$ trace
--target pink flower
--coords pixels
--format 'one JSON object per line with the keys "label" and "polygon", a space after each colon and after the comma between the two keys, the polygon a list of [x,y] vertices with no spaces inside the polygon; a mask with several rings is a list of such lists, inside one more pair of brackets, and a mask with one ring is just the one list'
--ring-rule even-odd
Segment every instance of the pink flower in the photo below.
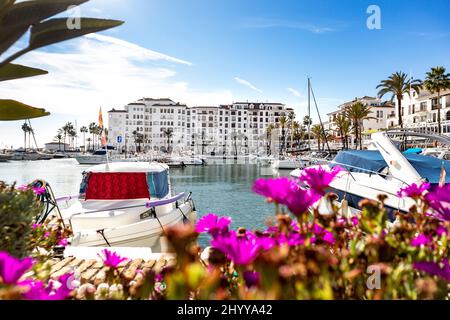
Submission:
{"label": "pink flower", "polygon": [[357,216],[353,216],[351,217],[351,221],[353,225],[353,226],[357,226],[359,224],[359,220]]}
{"label": "pink flower", "polygon": [[33,187],[32,189],[33,191],[37,196],[42,195],[46,193],[46,189],[42,187]]}
{"label": "pink flower", "polygon": [[448,236],[449,234],[448,229],[444,227],[444,226],[440,224],[436,229],[437,230],[435,230],[438,235],[438,236],[442,237],[444,235]]}
{"label": "pink flower", "polygon": [[254,271],[245,271],[243,275],[244,280],[247,288],[250,288],[259,284],[260,280],[260,275],[258,272]]}
{"label": "pink flower", "polygon": [[450,282],[450,265],[447,259],[445,258],[441,261],[440,265],[439,263],[429,262],[415,262],[412,266],[417,270],[422,271],[430,274],[438,276]]}
{"label": "pink flower", "polygon": [[204,216],[197,222],[196,227],[196,232],[201,233],[206,232],[214,236],[220,233],[227,232],[228,228],[232,221],[230,217],[222,217],[220,218],[216,215],[211,213],[205,216]]}
{"label": "pink flower", "polygon": [[427,193],[426,198],[430,207],[434,210],[432,214],[436,219],[443,221],[450,221],[450,183],[442,187],[439,187]]}
{"label": "pink flower", "polygon": [[323,241],[331,245],[334,245],[336,241],[332,232],[328,231],[329,230],[324,230],[323,235]]}
{"label": "pink flower", "polygon": [[260,179],[256,180],[253,186],[253,190],[254,192],[267,198],[271,202],[282,203],[293,186],[294,182],[287,178],[279,178],[275,179]]}
{"label": "pink flower", "polygon": [[410,185],[403,188],[398,191],[397,195],[402,198],[405,197],[409,197],[414,199],[418,199],[424,195],[425,191],[429,190],[430,186],[430,183],[423,183],[419,186],[418,184],[414,183]]}
{"label": "pink flower", "polygon": [[219,235],[211,241],[211,246],[221,251],[231,260],[238,265],[246,265],[253,262],[261,251],[261,247],[256,236],[246,237],[248,236],[239,236],[233,231],[226,235],[227,236]]}
{"label": "pink flower", "polygon": [[307,168],[302,171],[300,175],[299,179],[317,193],[323,195],[330,184],[339,173],[343,170],[341,167],[337,166],[330,170],[327,170],[320,166],[316,168]]}
{"label": "pink flower", "polygon": [[119,264],[129,259],[122,257],[115,252],[110,251],[107,249],[105,249],[100,252],[104,253],[102,257],[99,253],[99,257],[102,258],[104,265],[113,268],[117,268]]}
{"label": "pink flower", "polygon": [[37,224],[35,222],[32,226],[33,230],[35,230],[41,228],[41,224]]}
{"label": "pink flower", "polygon": [[433,240],[429,237],[423,234],[420,234],[411,240],[411,246],[415,247],[424,246],[425,246],[431,243],[432,241]]}
{"label": "pink flower", "polygon": [[12,285],[16,284],[19,279],[33,266],[33,259],[28,257],[23,259],[18,259],[9,255],[8,253],[4,252],[0,252],[0,278],[1,282],[8,285]]}
{"label": "pink flower", "polygon": [[315,243],[316,242],[318,238],[320,238],[325,242],[331,245],[334,245],[336,241],[334,237],[333,233],[327,230],[318,224],[316,222],[311,228],[311,230],[314,234],[316,236],[311,238],[311,243]]}
{"label": "pink flower", "polygon": [[45,232],[44,237],[46,239],[50,237],[50,232],[46,231],[48,232]]}
{"label": "pink flower", "polygon": [[65,247],[68,245],[68,240],[66,238],[62,238],[58,241],[58,245]]}
{"label": "pink flower", "polygon": [[296,216],[302,215],[308,211],[310,207],[312,207],[321,197],[321,195],[317,193],[312,190],[308,190],[300,188],[300,187],[296,185],[291,188],[290,192],[286,196],[281,203],[287,206],[292,213]]}
{"label": "pink flower", "polygon": [[59,287],[55,289],[55,281],[51,280],[46,287],[42,281],[28,280],[20,283],[21,286],[28,287],[28,291],[23,294],[24,298],[28,300],[64,300],[69,297],[73,290],[71,283],[69,283],[70,279],[74,276],[71,274],[62,275],[58,280]]}
{"label": "pink flower", "polygon": [[17,186],[17,190],[22,191],[24,192],[29,190],[29,187],[26,185],[22,185],[18,187]]}

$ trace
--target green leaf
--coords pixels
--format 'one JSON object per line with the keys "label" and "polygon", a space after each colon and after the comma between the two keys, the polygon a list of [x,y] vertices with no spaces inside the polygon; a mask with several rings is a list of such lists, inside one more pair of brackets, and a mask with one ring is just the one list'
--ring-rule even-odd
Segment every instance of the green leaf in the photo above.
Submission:
{"label": "green leaf", "polygon": [[50,113],[45,111],[45,109],[41,109],[32,107],[14,100],[0,100],[0,121],[9,121],[22,120],[42,117],[50,115]]}
{"label": "green leaf", "polygon": [[52,16],[65,11],[71,6],[76,6],[88,1],[90,0],[36,0],[17,3],[14,4],[15,1],[9,0],[3,0],[3,3],[0,3],[0,54],[4,53],[14,43],[26,33],[30,26],[35,24]]}
{"label": "green leaf", "polygon": [[3,16],[4,12],[5,14],[9,8],[14,4],[15,0],[0,0],[0,17]]}
{"label": "green leaf", "polygon": [[56,43],[78,37],[88,34],[106,30],[123,24],[123,21],[88,18],[81,18],[81,29],[69,29],[67,25],[67,19],[61,18],[56,19],[52,19],[36,25],[32,28],[29,47],[32,49],[36,49],[47,45]]}
{"label": "green leaf", "polygon": [[30,77],[47,74],[48,72],[44,70],[35,68],[33,68],[21,65],[10,63],[2,67],[0,67],[0,81],[4,81],[22,78]]}
{"label": "green leaf", "polygon": [[0,54],[2,54],[7,50],[21,37],[25,34],[29,27],[30,26],[25,26],[27,27],[6,27],[8,28],[1,27],[0,28],[2,28],[2,32],[0,32]]}
{"label": "green leaf", "polygon": [[30,26],[62,12],[66,11],[71,6],[78,6],[90,0],[33,0],[31,1],[26,1],[14,4],[12,7],[11,6],[1,20],[1,28],[5,27],[24,26]]}

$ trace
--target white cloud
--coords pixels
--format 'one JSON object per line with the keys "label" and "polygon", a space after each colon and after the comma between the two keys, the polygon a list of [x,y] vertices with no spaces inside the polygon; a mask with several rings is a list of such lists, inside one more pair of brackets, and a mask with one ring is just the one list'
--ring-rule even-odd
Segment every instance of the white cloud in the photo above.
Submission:
{"label": "white cloud", "polygon": [[248,87],[249,88],[260,93],[263,93],[263,91],[255,86],[253,84],[246,80],[236,77],[235,76],[235,81],[238,82],[238,83]]}
{"label": "white cloud", "polygon": [[297,97],[301,97],[301,93],[297,90],[292,88],[287,88],[287,90],[293,94],[293,95]]}
{"label": "white cloud", "polygon": [[[60,45],[50,52],[41,50],[27,54],[16,62],[46,70],[50,73],[44,76],[5,82],[0,87],[0,96],[4,99],[15,99],[34,106],[45,108],[55,115],[67,116],[67,121],[79,120],[78,125],[97,120],[99,107],[103,106],[105,121],[107,117],[106,111],[112,108],[121,108],[128,103],[143,97],[168,97],[192,106],[197,104],[216,105],[233,100],[232,92],[224,89],[214,90],[191,89],[186,81],[178,78],[177,69],[192,66],[191,62],[153,51],[113,37],[101,35],[90,35]],[[1,140],[13,139],[15,145],[21,145],[20,131],[11,133],[2,125],[0,132]],[[46,128],[45,136],[39,140],[51,140],[57,128],[64,123],[55,123],[53,128]],[[43,121],[35,119],[35,123]]]}
{"label": "white cloud", "polygon": [[337,30],[331,27],[325,26],[321,26],[302,21],[286,20],[280,19],[258,18],[250,18],[245,21],[243,25],[244,27],[251,28],[265,29],[268,28],[280,28],[297,29],[306,31],[317,34],[321,34],[333,32]]}
{"label": "white cloud", "polygon": [[148,59],[151,60],[163,60],[187,65],[192,67],[192,63],[187,61],[172,57],[168,55],[153,51],[135,44],[113,37],[97,34],[90,34],[85,37],[96,40],[102,43],[114,45],[123,49],[133,51],[137,58],[144,60]]}

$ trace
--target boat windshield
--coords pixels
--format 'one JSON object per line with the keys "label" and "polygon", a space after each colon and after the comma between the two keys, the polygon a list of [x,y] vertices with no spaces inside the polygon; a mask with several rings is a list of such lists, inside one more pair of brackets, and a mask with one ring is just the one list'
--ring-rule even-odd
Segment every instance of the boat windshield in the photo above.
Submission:
{"label": "boat windshield", "polygon": [[163,198],[169,194],[168,175],[168,170],[157,172],[84,172],[82,182],[80,188],[80,198],[86,200],[115,200],[138,199]]}
{"label": "boat windshield", "polygon": [[[379,151],[365,150],[359,151],[340,151],[333,161],[332,166],[340,166],[351,172],[363,172],[367,173],[372,172],[376,172],[380,173],[388,166],[384,159]],[[405,157],[422,177],[432,184],[438,184],[441,174],[442,166],[446,172],[450,172],[450,161],[439,159],[432,157],[416,154],[404,154]],[[450,183],[450,175],[446,175],[446,183]]]}

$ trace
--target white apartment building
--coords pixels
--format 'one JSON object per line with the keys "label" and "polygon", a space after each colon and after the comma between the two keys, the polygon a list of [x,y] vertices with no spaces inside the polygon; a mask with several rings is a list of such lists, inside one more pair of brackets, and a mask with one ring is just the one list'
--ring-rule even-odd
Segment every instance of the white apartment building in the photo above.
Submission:
{"label": "white apartment building", "polygon": [[[401,112],[402,112],[403,127],[419,132],[438,133],[438,123],[437,119],[438,115],[438,98],[436,93],[432,94],[423,88],[418,95],[414,92],[410,95],[406,94],[403,96]],[[441,119],[442,133],[446,135],[450,135],[450,90],[447,90],[441,93]],[[398,103],[395,99],[395,109],[394,113],[387,123],[390,128],[398,125]]]}
{"label": "white apartment building", "polygon": [[336,138],[340,138],[335,121],[336,117],[340,114],[344,113],[346,108],[356,103],[356,102],[360,102],[366,106],[370,106],[371,112],[368,119],[363,120],[362,126],[363,134],[365,135],[369,135],[382,129],[386,129],[388,125],[388,120],[393,116],[394,112],[394,106],[392,103],[373,97],[366,96],[359,98],[355,98],[354,100],[346,102],[338,106],[337,110],[331,113],[327,114],[328,117],[328,121],[325,128],[329,130],[331,134],[335,136]]}
{"label": "white apartment building", "polygon": [[[145,98],[125,106],[124,110],[118,110],[112,109],[109,113],[109,143],[121,150],[125,149],[135,151],[137,146],[135,142],[136,133],[142,134],[143,140],[141,146],[142,150],[166,151],[169,146],[168,141],[170,139],[170,150],[191,151],[197,154],[233,155],[236,151],[238,154],[261,153],[266,152],[266,130],[269,124],[278,124],[280,117],[289,115],[293,110],[280,103],[264,103],[238,102],[230,105],[212,106],[199,106],[189,107],[183,104],[176,103],[170,99],[159,99]],[[278,143],[272,143],[272,149],[278,148]],[[173,133],[169,138],[166,133],[168,129]],[[278,137],[279,133],[275,130],[273,136]],[[271,150],[275,153],[279,150]]]}

